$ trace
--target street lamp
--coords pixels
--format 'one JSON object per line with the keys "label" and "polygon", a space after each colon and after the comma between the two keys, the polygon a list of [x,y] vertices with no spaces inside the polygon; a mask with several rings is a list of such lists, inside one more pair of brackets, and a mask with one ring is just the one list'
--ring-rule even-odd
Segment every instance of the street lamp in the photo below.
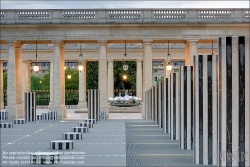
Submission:
{"label": "street lamp", "polygon": [[169,54],[169,39],[168,41],[168,50],[167,59],[167,63],[166,67],[169,72],[171,72],[172,68],[171,58],[171,54]]}
{"label": "street lamp", "polygon": [[78,69],[80,72],[83,71],[84,66],[83,65],[83,59],[82,48],[81,41],[80,44],[80,52],[79,56]]}
{"label": "street lamp", "polygon": [[126,48],[126,39],[125,41],[125,52],[123,58],[123,69],[125,72],[123,75],[123,79],[126,80],[127,78],[126,72],[128,69],[127,59]]}
{"label": "street lamp", "polygon": [[33,68],[34,72],[38,72],[39,70],[39,66],[37,62],[37,40],[36,43],[36,61],[34,65],[33,64]]}

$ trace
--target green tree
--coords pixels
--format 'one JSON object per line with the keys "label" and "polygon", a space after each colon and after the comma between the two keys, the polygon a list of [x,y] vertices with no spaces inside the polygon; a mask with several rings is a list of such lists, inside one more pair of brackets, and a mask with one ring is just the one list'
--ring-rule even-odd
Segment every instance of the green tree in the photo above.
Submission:
{"label": "green tree", "polygon": [[[68,68],[66,68],[65,71],[65,90],[78,90],[79,88],[79,71],[77,70],[72,69]],[[67,76],[68,75],[70,74],[71,75],[71,79],[68,79]]]}
{"label": "green tree", "polygon": [[92,61],[90,62],[86,62],[86,90],[91,89],[98,89],[98,62],[96,61]]}
{"label": "green tree", "polygon": [[3,89],[6,90],[7,90],[7,73],[4,73],[3,76],[3,84],[4,82]]}
{"label": "green tree", "polygon": [[[129,70],[125,72],[123,69],[123,62],[121,61],[115,61],[114,64],[114,89],[136,89],[136,62],[132,61],[127,62],[129,67],[128,69]],[[128,78],[125,80],[123,79],[123,75],[126,74],[127,74]]]}
{"label": "green tree", "polygon": [[36,90],[42,90],[42,78],[38,76],[32,75],[31,76],[31,91]]}

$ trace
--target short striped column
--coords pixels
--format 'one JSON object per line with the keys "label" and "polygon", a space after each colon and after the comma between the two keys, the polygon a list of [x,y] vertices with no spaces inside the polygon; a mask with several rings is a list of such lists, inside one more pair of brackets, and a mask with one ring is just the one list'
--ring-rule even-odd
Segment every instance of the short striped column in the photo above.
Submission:
{"label": "short striped column", "polygon": [[43,120],[43,115],[41,114],[36,114],[36,120]]}
{"label": "short striped column", "polygon": [[94,119],[98,121],[99,121],[100,117],[99,119],[100,111],[100,90],[96,89],[92,89],[88,90],[88,118],[90,119]]}
{"label": "short striped column", "polygon": [[194,161],[196,164],[211,165],[217,165],[217,98],[217,76],[218,72],[217,70],[218,66],[217,59],[218,55],[199,55],[194,57]]}
{"label": "short striped column", "polygon": [[79,124],[78,122],[78,127],[84,127],[93,128],[93,123],[89,122],[84,122],[82,123],[81,121]]}
{"label": "short striped column", "polygon": [[57,120],[57,111],[49,111],[50,119],[51,120]]}
{"label": "short striped column", "polygon": [[68,150],[73,149],[73,141],[65,140],[54,140],[56,141],[51,141],[50,143],[50,147],[51,149],[60,150]]}
{"label": "short striped column", "polygon": [[0,120],[8,120],[8,112],[6,111],[1,111],[0,114]]}
{"label": "short striped column", "polygon": [[97,121],[94,119],[87,119],[83,121],[86,122],[94,124],[97,124]]}
{"label": "short striped column", "polygon": [[219,143],[218,142],[219,150],[219,166],[250,166],[250,113],[250,88],[250,49],[249,45],[250,37],[248,36],[235,36],[233,37],[225,37],[219,38],[219,107],[219,131],[218,135]]}
{"label": "short striped column", "polygon": [[170,120],[170,139],[173,140],[179,140],[180,126],[180,80],[179,73],[171,73],[171,93],[171,103]]}
{"label": "short striped column", "polygon": [[52,164],[58,164],[60,161],[60,153],[46,152],[36,152],[38,153],[34,153],[30,154],[30,164],[39,164],[37,165],[41,164],[43,165]]}
{"label": "short striped column", "polygon": [[170,119],[169,121],[170,117],[170,78],[164,78],[163,83],[163,127],[164,133],[169,133],[170,125]]}
{"label": "short striped column", "polygon": [[26,120],[24,119],[14,119],[14,124],[26,124]]}
{"label": "short striped column", "polygon": [[50,120],[50,113],[42,113],[42,116],[43,120]]}
{"label": "short striped column", "polygon": [[89,132],[89,128],[87,127],[72,127],[72,131],[75,132],[84,133],[88,133]]}
{"label": "short striped column", "polygon": [[25,92],[25,117],[26,121],[36,121],[36,93],[34,92]]}
{"label": "short striped column", "polygon": [[82,139],[82,133],[76,132],[67,132],[63,133],[63,139],[68,140],[78,140]]}
{"label": "short striped column", "polygon": [[149,119],[152,120],[152,88],[150,88],[149,91],[149,96],[148,100],[149,106]]}
{"label": "short striped column", "polygon": [[13,128],[13,123],[0,123],[0,128]]}
{"label": "short striped column", "polygon": [[181,85],[181,106],[180,119],[181,124],[180,131],[180,148],[183,149],[189,149],[187,150],[193,149],[193,66],[182,66],[180,67],[180,71],[181,81],[180,79]]}

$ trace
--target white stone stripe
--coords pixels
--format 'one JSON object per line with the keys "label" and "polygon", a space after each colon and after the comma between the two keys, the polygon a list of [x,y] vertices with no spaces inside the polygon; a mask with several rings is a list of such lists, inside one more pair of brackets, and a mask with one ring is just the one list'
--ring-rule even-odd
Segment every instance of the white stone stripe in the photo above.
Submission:
{"label": "white stone stripe", "polygon": [[[239,66],[238,41],[238,37],[232,37],[232,152],[233,154],[237,152],[238,151],[239,143],[239,102]],[[238,161],[236,160],[237,161],[232,161],[232,166],[238,166]]]}
{"label": "white stone stripe", "polygon": [[192,94],[191,89],[192,85],[191,84],[191,75],[192,69],[191,71],[192,66],[187,66],[187,140],[186,138],[187,142],[187,148],[188,150],[191,149],[191,117],[192,119],[191,114],[192,111],[191,110],[191,92]]}
{"label": "white stone stripe", "polygon": [[151,120],[154,121],[154,87],[152,87],[151,90],[151,116],[152,114]]}
{"label": "white stone stripe", "polygon": [[218,129],[217,125],[218,113],[217,107],[218,95],[217,97],[218,89],[218,84],[217,86],[218,80],[218,56],[214,55],[212,57],[212,73],[213,77],[212,84],[213,84],[212,89],[212,95],[213,93],[212,102],[213,106],[212,107],[213,112],[212,113],[212,118],[213,120],[212,129],[213,127],[212,131],[213,137],[212,139],[213,143],[213,147],[212,152],[213,156],[212,161],[213,165],[216,165],[218,160],[217,158],[218,156],[217,152],[218,152],[217,142],[218,136]]}
{"label": "white stone stripe", "polygon": [[167,78],[164,78],[163,83],[163,130],[165,134],[167,132],[166,127],[166,121],[167,123],[166,118],[166,82]]}
{"label": "white stone stripe", "polygon": [[173,109],[173,73],[169,74],[171,75],[171,87],[170,85],[171,89],[171,99],[170,97],[171,101],[171,109],[170,112],[171,114],[170,123],[171,121],[170,126],[170,139],[173,139],[173,111],[172,113]]}
{"label": "white stone stripe", "polygon": [[245,162],[245,166],[250,166],[250,127],[250,106],[250,73],[249,75],[250,67],[250,37],[246,37],[245,40],[245,78],[245,112],[246,110],[245,115],[245,149],[246,153],[245,158],[246,158]]}
{"label": "white stone stripe", "polygon": [[158,111],[157,102],[158,104],[157,97],[158,97],[157,94],[158,94],[157,90],[157,86],[158,85],[154,86],[155,92],[155,98],[154,96],[155,100],[155,105],[154,103],[155,107],[155,112],[154,110],[155,114],[155,124],[156,124],[159,122],[157,121],[158,117]]}
{"label": "white stone stripe", "polygon": [[172,94],[171,89],[171,78],[168,78],[168,96],[167,94],[168,98],[168,133],[170,133],[171,129],[171,119],[170,115],[171,109],[171,92]]}
{"label": "white stone stripe", "polygon": [[181,79],[181,127],[180,134],[181,132],[180,139],[180,148],[183,149],[184,149],[184,141],[185,141],[184,137],[185,133],[184,128],[184,66],[182,66],[180,67],[181,71],[180,69]]}
{"label": "white stone stripe", "polygon": [[208,66],[207,62],[208,62],[207,56],[203,56],[202,59],[203,57],[203,163],[204,165],[208,165]]}
{"label": "white stone stripe", "polygon": [[194,121],[195,121],[194,123],[195,129],[194,127],[195,132],[195,136],[194,151],[195,156],[194,157],[194,162],[197,164],[199,164],[199,126],[198,128],[199,122],[199,95],[198,97],[199,93],[199,82],[198,78],[199,74],[198,65],[199,58],[198,56],[194,56],[195,61],[194,59],[195,64],[194,62],[195,71],[194,76],[195,80],[195,84],[194,88],[195,92],[195,101],[194,105],[195,103],[194,110],[194,118],[195,116]]}
{"label": "white stone stripe", "polygon": [[[226,87],[227,87],[226,64],[226,37],[223,37],[221,38],[222,42],[222,47],[221,64],[221,88],[222,86],[221,93],[221,124],[220,122],[221,128],[221,153],[219,154],[226,153],[226,133],[227,129],[226,125],[227,121],[226,122],[227,114],[227,106],[226,108],[227,103],[227,99],[225,98],[227,94]],[[226,166],[226,156],[225,159],[222,159],[220,166]]]}

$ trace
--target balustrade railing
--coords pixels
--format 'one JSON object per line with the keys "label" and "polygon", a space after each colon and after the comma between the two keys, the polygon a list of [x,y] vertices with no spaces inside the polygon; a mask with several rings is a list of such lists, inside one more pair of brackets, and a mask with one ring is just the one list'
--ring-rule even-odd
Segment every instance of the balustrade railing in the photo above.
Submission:
{"label": "balustrade railing", "polygon": [[0,24],[28,24],[32,19],[31,23],[34,24],[54,23],[58,24],[63,23],[63,24],[68,23],[68,24],[75,23],[79,24],[84,23],[123,23],[121,22],[128,23],[168,23],[196,23],[201,22],[214,23],[218,23],[218,20],[225,20],[222,22],[238,22],[236,23],[244,22],[242,23],[249,22],[250,14],[249,9],[246,8],[242,9],[134,9],[108,9],[104,10],[100,9],[70,9],[64,10],[53,9],[21,10],[0,10]]}

